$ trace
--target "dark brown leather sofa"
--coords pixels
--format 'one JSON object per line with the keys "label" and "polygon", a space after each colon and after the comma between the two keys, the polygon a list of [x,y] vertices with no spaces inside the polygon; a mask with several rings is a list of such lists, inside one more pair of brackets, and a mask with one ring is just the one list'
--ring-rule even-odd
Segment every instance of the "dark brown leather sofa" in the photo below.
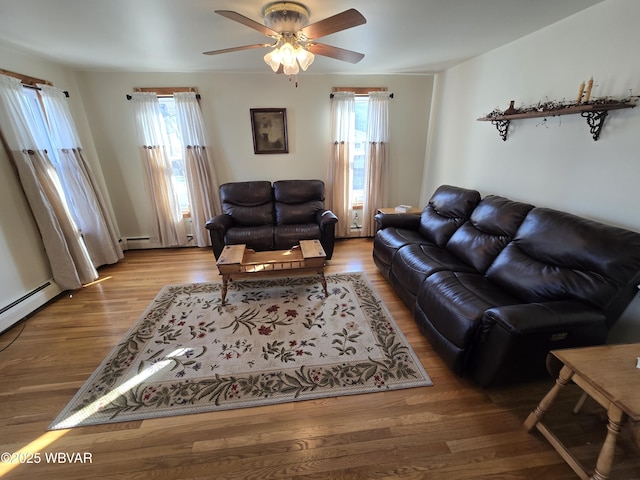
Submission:
{"label": "dark brown leather sofa", "polygon": [[320,180],[281,180],[273,183],[265,181],[232,182],[221,185],[219,189],[223,213],[209,220],[206,225],[211,237],[213,253],[217,259],[226,244],[246,244],[248,248],[258,251],[288,249],[298,244],[300,240],[319,239],[329,260],[332,256],[334,245],[336,216],[330,211],[324,208],[325,192],[324,183]]}
{"label": "dark brown leather sofa", "polygon": [[517,202],[496,195],[481,196],[478,191],[443,185],[437,189],[420,216],[403,214],[377,215],[378,230],[374,239],[373,257],[377,266],[403,301],[411,310],[420,329],[449,367],[458,374],[467,376],[481,386],[493,386],[546,375],[545,361],[549,350],[606,343],[609,330],[637,293],[640,280],[640,234],[592,221],[559,211]]}

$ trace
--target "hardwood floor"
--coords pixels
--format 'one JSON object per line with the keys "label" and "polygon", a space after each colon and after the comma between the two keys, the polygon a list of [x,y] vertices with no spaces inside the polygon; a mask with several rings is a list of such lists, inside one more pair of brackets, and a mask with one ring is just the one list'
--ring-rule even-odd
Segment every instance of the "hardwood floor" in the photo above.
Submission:
{"label": "hardwood floor", "polygon": [[[314,400],[272,406],[78,428],[50,433],[45,429],[153,299],[163,285],[220,280],[211,250],[198,248],[126,252],[123,262],[100,269],[101,281],[61,297],[0,337],[0,367],[0,453],[27,450],[40,456],[14,456],[14,460],[41,461],[29,464],[0,464],[1,479],[258,479],[283,478],[322,479],[569,479],[578,478],[541,436],[524,432],[522,422],[554,382],[550,378],[500,389],[481,389],[450,372],[417,329],[411,315],[375,267],[371,257],[372,240],[356,239],[339,241],[326,272],[364,271],[414,348],[435,386],[344,397]],[[606,415],[594,402],[588,402],[578,416],[570,412],[581,394],[575,386],[568,386],[547,416],[547,423],[591,471],[606,431]],[[640,479],[640,456],[631,428],[624,428],[618,444],[611,479]],[[88,463],[55,463],[44,453],[79,454],[70,459]]]}

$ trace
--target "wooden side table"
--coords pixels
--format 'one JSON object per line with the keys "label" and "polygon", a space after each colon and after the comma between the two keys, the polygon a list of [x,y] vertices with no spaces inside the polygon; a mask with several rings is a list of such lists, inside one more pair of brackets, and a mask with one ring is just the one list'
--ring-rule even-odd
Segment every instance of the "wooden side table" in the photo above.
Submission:
{"label": "wooden side table", "polygon": [[411,207],[407,212],[399,212],[395,210],[395,207],[385,207],[383,208],[378,208],[377,213],[390,214],[408,213],[409,214],[419,215],[423,212],[422,211],[421,209],[415,207]]}
{"label": "wooden side table", "polygon": [[[626,345],[611,345],[551,351],[551,354],[560,360],[564,365],[555,384],[525,421],[524,427],[529,433],[536,427],[582,480],[604,480],[609,478],[617,438],[625,421],[629,419],[635,422],[640,421],[640,369],[635,366],[640,356],[640,344],[628,344]],[[541,421],[561,389],[571,381],[606,409],[608,417],[608,432],[598,457],[595,472],[590,476],[559,440]]]}

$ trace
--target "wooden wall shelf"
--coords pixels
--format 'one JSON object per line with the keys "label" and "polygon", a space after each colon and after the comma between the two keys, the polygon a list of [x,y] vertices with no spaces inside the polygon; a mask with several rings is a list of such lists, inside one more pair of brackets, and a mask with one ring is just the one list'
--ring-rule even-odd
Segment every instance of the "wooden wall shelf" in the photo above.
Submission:
{"label": "wooden wall shelf", "polygon": [[476,120],[481,121],[490,121],[497,129],[504,142],[507,138],[508,128],[511,120],[533,118],[579,114],[586,119],[593,139],[597,141],[609,111],[635,107],[635,103],[625,102],[611,102],[613,103],[589,104],[581,104],[550,110],[520,112],[508,114],[481,117]]}

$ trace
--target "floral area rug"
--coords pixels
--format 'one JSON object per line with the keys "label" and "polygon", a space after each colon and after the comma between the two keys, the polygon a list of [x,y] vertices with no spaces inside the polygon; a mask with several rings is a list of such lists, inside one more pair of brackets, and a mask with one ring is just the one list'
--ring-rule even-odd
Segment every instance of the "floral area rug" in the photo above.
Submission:
{"label": "floral area rug", "polygon": [[226,305],[220,302],[221,283],[204,283],[165,286],[138,320],[48,428],[56,429],[247,407],[302,400],[432,385],[429,377],[386,308],[362,273],[326,275],[330,295],[326,297],[317,277],[302,277],[230,282]]}

